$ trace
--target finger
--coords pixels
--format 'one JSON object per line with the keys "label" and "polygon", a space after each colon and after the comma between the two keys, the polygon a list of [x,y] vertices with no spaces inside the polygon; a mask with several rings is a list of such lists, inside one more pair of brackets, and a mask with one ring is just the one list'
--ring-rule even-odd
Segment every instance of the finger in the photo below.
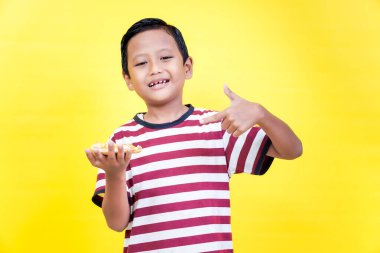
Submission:
{"label": "finger", "polygon": [[95,159],[95,163],[96,162],[100,161],[102,163],[104,160],[105,155],[102,154],[99,149],[93,149],[93,155]]}
{"label": "finger", "polygon": [[96,154],[101,152],[98,151],[100,150],[96,150],[90,151],[89,149],[85,149],[86,155],[88,159],[92,165],[93,166],[99,168],[101,168],[103,163],[98,159],[98,155],[100,155],[102,157],[104,156],[101,154]]}
{"label": "finger", "polygon": [[85,152],[88,159],[93,166],[96,161],[96,159],[94,155],[89,149],[85,149]]}
{"label": "finger", "polygon": [[132,151],[128,149],[127,151],[126,149],[124,156],[123,155],[124,159],[125,163],[126,161],[126,164],[129,164],[130,158],[131,160],[132,152]]}
{"label": "finger", "polygon": [[108,141],[108,159],[111,160],[115,160],[116,156],[115,158],[115,152],[114,147],[115,143],[111,141]]}
{"label": "finger", "polygon": [[231,100],[229,101],[232,101],[238,98],[241,98],[233,92],[227,85],[228,84],[224,84],[224,92],[226,96]]}
{"label": "finger", "polygon": [[237,128],[233,134],[233,136],[238,137],[245,133],[247,131],[251,128],[249,124],[243,124],[238,127]]}
{"label": "finger", "polygon": [[205,118],[201,119],[200,118],[200,123],[202,124],[206,124],[219,122],[225,117],[226,113],[225,111],[222,111],[220,112]]}
{"label": "finger", "polygon": [[223,130],[227,130],[230,126],[232,122],[226,117],[227,118],[224,118],[222,122],[221,127]]}
{"label": "finger", "polygon": [[227,129],[226,131],[230,134],[232,135],[237,129],[237,127],[231,124]]}
{"label": "finger", "polygon": [[232,134],[234,137],[238,137],[242,135],[244,132],[245,131],[241,131],[238,127]]}
{"label": "finger", "polygon": [[125,152],[122,144],[118,144],[117,147],[118,147],[117,158],[118,161],[123,161],[124,159],[124,152]]}

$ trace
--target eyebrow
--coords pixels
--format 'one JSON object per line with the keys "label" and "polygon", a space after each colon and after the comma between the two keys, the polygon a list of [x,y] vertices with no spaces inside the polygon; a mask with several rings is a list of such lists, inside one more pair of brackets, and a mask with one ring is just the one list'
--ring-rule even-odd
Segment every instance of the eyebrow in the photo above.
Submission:
{"label": "eyebrow", "polygon": [[[145,53],[141,53],[139,54],[138,54],[132,57],[132,60],[134,60],[139,57],[147,55]],[[165,51],[171,52],[173,51],[169,48],[163,48],[157,51],[160,52],[158,53]]]}

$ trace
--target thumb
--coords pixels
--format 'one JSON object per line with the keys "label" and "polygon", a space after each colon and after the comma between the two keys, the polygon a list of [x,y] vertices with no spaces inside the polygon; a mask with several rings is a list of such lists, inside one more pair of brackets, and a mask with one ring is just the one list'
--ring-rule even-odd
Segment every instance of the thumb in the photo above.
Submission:
{"label": "thumb", "polygon": [[202,124],[206,124],[219,122],[224,118],[226,114],[225,111],[220,111],[222,112],[219,112],[215,114],[205,118],[201,119],[200,118],[200,123]]}
{"label": "thumb", "polygon": [[234,93],[227,85],[228,84],[224,84],[224,92],[226,95],[230,100],[231,101],[236,100],[234,99],[239,98],[239,96]]}

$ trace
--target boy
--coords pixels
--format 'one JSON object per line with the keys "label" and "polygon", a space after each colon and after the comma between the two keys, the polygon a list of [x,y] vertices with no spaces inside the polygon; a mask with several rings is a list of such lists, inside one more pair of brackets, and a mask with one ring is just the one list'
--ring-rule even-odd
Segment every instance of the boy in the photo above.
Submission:
{"label": "boy", "polygon": [[[235,94],[225,85],[225,92],[232,104],[226,110],[217,113],[209,110],[197,109],[190,105],[184,105],[182,101],[182,93],[185,80],[192,77],[192,59],[188,54],[185,42],[179,30],[159,19],[143,19],[133,25],[123,37],[121,44],[123,76],[129,89],[136,92],[146,103],[147,113],[139,113],[131,120],[116,130],[109,141],[109,150],[107,155],[103,155],[97,150],[93,153],[86,149],[87,157],[93,166],[100,168],[93,202],[101,207],[107,223],[110,228],[117,231],[125,230],[124,252],[233,252],[230,219],[229,180],[232,174],[245,172],[260,175],[264,174],[270,166],[274,157],[286,159],[294,159],[302,154],[302,145],[300,141],[289,127],[259,104],[247,101]],[[122,147],[126,142],[142,146],[142,152],[132,156],[130,151],[124,151]],[[118,152],[113,151],[116,144]]]}

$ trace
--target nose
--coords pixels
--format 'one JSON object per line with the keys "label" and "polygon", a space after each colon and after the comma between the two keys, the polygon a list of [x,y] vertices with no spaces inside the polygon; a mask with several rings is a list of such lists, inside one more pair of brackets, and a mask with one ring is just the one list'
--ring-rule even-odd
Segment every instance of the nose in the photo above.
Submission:
{"label": "nose", "polygon": [[161,67],[160,62],[154,61],[152,61],[150,68],[150,75],[154,75],[159,74],[162,72],[162,68]]}

